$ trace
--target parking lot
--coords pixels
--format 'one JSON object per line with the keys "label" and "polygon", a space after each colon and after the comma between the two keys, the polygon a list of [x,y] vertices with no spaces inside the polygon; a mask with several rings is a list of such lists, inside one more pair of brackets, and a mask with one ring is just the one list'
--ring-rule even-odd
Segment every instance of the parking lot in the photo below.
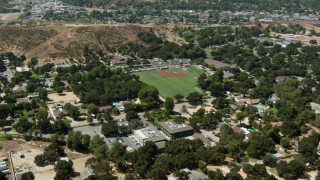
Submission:
{"label": "parking lot", "polygon": [[86,134],[90,136],[91,137],[92,137],[99,134],[100,132],[101,134],[101,125],[91,125],[87,126],[79,127],[72,129],[75,131],[79,131],[83,134]]}
{"label": "parking lot", "polygon": [[142,146],[138,143],[138,141],[132,136],[134,135],[130,135],[128,137],[124,137],[120,138],[122,139],[124,143],[123,144],[127,145],[127,146],[132,148],[133,149],[137,149]]}
{"label": "parking lot", "polygon": [[109,148],[113,146],[112,145],[117,139],[121,139],[124,143],[122,144],[129,146],[134,149],[135,149],[139,148],[127,138],[129,137],[111,137],[105,138],[101,133],[101,125],[93,125],[91,126],[86,126],[74,128],[74,131],[79,131],[83,134],[87,134],[91,137],[96,136],[94,135],[99,135],[100,137],[104,137],[104,140]]}

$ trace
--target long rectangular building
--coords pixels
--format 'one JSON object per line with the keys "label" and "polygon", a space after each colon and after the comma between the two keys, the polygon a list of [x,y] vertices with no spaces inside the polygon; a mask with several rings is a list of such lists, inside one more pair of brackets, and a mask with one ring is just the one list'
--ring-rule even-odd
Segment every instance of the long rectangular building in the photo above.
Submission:
{"label": "long rectangular building", "polygon": [[184,123],[180,124],[178,124],[170,120],[171,121],[161,122],[160,121],[159,126],[160,128],[167,137],[169,137],[169,139],[174,139],[181,138],[185,137],[190,136],[193,134],[193,128],[189,125]]}

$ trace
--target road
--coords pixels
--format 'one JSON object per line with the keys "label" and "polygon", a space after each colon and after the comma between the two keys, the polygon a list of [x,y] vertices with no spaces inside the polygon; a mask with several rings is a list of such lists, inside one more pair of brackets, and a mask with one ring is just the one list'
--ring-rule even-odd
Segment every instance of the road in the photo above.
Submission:
{"label": "road", "polygon": [[14,167],[12,160],[12,152],[9,152],[9,160],[8,158],[9,163],[9,167],[8,167],[10,172],[12,173],[10,173],[11,177],[9,175],[9,178],[7,179],[11,180],[9,179],[14,180],[16,180],[15,174]]}

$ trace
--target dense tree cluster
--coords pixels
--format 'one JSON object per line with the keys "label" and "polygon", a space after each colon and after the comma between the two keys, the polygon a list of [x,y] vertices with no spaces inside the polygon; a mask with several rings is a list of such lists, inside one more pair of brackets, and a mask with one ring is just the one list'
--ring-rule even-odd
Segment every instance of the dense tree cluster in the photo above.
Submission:
{"label": "dense tree cluster", "polygon": [[125,72],[120,69],[113,70],[99,62],[93,62],[84,67],[80,66],[73,66],[60,71],[56,78],[60,78],[67,79],[70,85],[74,91],[80,98],[82,102],[87,104],[104,105],[110,104],[113,102],[130,99],[136,98],[142,87],[143,83],[139,81],[138,77],[134,75]]}
{"label": "dense tree cluster", "polygon": [[71,149],[73,149],[77,151],[85,152],[89,150],[90,140],[90,136],[86,134],[82,135],[82,133],[78,131],[74,132],[75,131],[69,131],[68,136],[67,142],[67,146]]}
{"label": "dense tree cluster", "polygon": [[150,32],[146,33],[139,33],[138,36],[142,41],[148,44],[149,44],[148,47],[141,46],[134,44],[130,43],[120,47],[118,51],[122,52],[122,54],[134,55],[135,54],[141,58],[150,59],[155,57],[164,59],[181,58],[188,58],[192,59],[203,58],[207,57],[205,51],[198,46],[194,44],[184,45],[180,46],[177,44],[166,40],[162,40],[162,38],[158,37],[153,33],[155,32]]}
{"label": "dense tree cluster", "polygon": [[59,145],[55,143],[53,143],[46,147],[44,153],[36,156],[34,161],[37,166],[44,167],[44,166],[54,164],[58,159],[58,158],[66,156],[66,155],[63,148]]}

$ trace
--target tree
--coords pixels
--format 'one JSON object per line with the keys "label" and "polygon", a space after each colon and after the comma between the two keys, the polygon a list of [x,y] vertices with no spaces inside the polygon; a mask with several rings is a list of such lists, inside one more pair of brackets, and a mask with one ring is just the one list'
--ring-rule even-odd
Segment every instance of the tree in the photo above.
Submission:
{"label": "tree", "polygon": [[101,146],[102,146],[106,145],[105,141],[99,136],[97,135],[93,137],[92,138],[90,142],[89,149],[91,152],[94,152],[94,150]]}
{"label": "tree", "polygon": [[131,173],[127,173],[125,176],[125,180],[136,180],[137,178],[132,174]]}
{"label": "tree", "polygon": [[4,120],[8,117],[9,114],[9,110],[7,105],[5,104],[0,104],[0,113],[1,111],[0,116],[0,121],[1,119]]}
{"label": "tree", "polygon": [[208,175],[210,179],[215,180],[224,180],[225,179],[220,169],[215,170],[217,171],[208,171]]}
{"label": "tree", "polygon": [[48,110],[44,108],[41,108],[36,115],[37,119],[40,120],[46,120],[48,116]]}
{"label": "tree", "polygon": [[285,148],[291,147],[290,146],[290,140],[287,138],[282,138],[280,142],[280,145]]}
{"label": "tree", "polygon": [[317,149],[319,141],[319,139],[317,135],[314,135],[309,137],[303,138],[300,142],[299,140],[298,146],[298,150],[299,152],[307,162],[315,162],[315,161],[317,158]]}
{"label": "tree", "polygon": [[48,163],[49,164],[53,164],[60,156],[58,152],[54,150],[46,150],[43,154],[43,155]]}
{"label": "tree", "polygon": [[78,107],[73,105],[69,103],[68,103],[64,105],[64,109],[68,112],[68,115],[75,119],[77,119],[77,118],[79,114],[79,109]]}
{"label": "tree", "polygon": [[21,180],[34,180],[35,178],[34,174],[32,173],[34,172],[28,171],[30,172],[23,173],[21,176]]}
{"label": "tree", "polygon": [[63,88],[61,87],[57,87],[56,90],[59,95],[61,95],[63,92]]}
{"label": "tree", "polygon": [[70,180],[74,172],[73,167],[73,162],[71,160],[67,161],[61,160],[63,161],[58,161],[54,168],[54,169],[56,172],[56,177],[55,175],[54,180]]}
{"label": "tree", "polygon": [[263,45],[259,45],[257,48],[257,54],[260,56],[264,56],[268,53],[264,46]]}
{"label": "tree", "polygon": [[114,136],[117,134],[118,134],[118,126],[116,122],[109,122],[107,123],[103,123],[102,126],[101,131],[103,135],[107,137]]}
{"label": "tree", "polygon": [[67,142],[67,146],[72,149],[75,149],[77,151],[82,150],[83,147],[82,142],[82,135],[80,131],[72,132],[74,131],[69,131],[68,136]]}
{"label": "tree", "polygon": [[275,145],[275,144],[272,139],[261,132],[252,132],[250,135],[248,142],[249,146],[248,144],[247,151],[249,156],[252,157],[259,158],[263,156],[268,152],[270,152],[274,151]]}
{"label": "tree", "polygon": [[[7,180],[6,174],[2,172],[0,172],[0,179],[3,180]],[[1,60],[1,59],[0,58],[0,60]]]}
{"label": "tree", "polygon": [[28,130],[32,128],[33,124],[32,123],[28,121],[28,117],[24,116],[22,117],[20,117],[17,123],[13,126],[16,130],[16,131],[20,133],[24,133],[28,131]]}
{"label": "tree", "polygon": [[60,133],[64,134],[68,133],[68,131],[70,127],[62,120],[58,119],[59,120],[55,120],[53,125],[52,128],[53,126],[53,131],[56,133]]}
{"label": "tree", "polygon": [[194,93],[190,93],[186,98],[189,102],[191,104],[197,105],[202,103],[202,95],[197,92],[192,92]]}
{"label": "tree", "polygon": [[99,110],[99,107],[93,104],[89,104],[87,107],[88,113],[92,114],[96,114],[94,115],[98,114]]}
{"label": "tree", "polygon": [[267,173],[265,165],[261,164],[257,164],[253,165],[249,164],[245,164],[243,167],[243,171],[247,174],[248,174],[248,177],[254,179],[262,179],[269,176],[269,174]]}
{"label": "tree", "polygon": [[63,148],[59,145],[57,143],[54,143],[50,144],[47,148],[46,146],[45,151],[53,151],[58,152],[56,153],[60,156],[64,156],[66,155]]}
{"label": "tree", "polygon": [[33,67],[37,65],[38,64],[38,60],[35,58],[31,58],[31,59],[28,63],[28,67]]}
{"label": "tree", "polygon": [[126,154],[126,150],[125,146],[124,146],[120,143],[117,141],[116,141],[112,144],[112,148],[110,150],[109,148],[108,154],[111,160],[115,162],[116,161],[124,155]]}
{"label": "tree", "polygon": [[134,169],[135,173],[139,174],[140,176],[145,177],[147,173],[147,171],[150,171],[150,169],[155,160],[155,159],[157,152],[157,148],[154,142],[148,141],[147,141],[144,146],[143,146],[136,151],[135,151],[132,153],[131,153],[129,158],[130,162],[134,164]]}
{"label": "tree", "polygon": [[310,39],[309,43],[315,45],[317,44],[317,40],[313,40],[315,39],[311,40]]}
{"label": "tree", "polygon": [[165,109],[170,113],[172,113],[174,108],[174,102],[173,98],[169,97],[168,96],[165,100]]}
{"label": "tree", "polygon": [[270,154],[265,155],[262,159],[264,164],[271,167],[275,167],[277,163],[277,158]]}
{"label": "tree", "polygon": [[183,105],[181,109],[182,112],[185,113],[187,112],[187,106],[185,105]]}
{"label": "tree", "polygon": [[285,161],[280,161],[276,166],[277,171],[280,177],[282,177],[286,179],[295,179],[303,175],[305,170],[305,164],[297,160],[293,160],[288,163]]}
{"label": "tree", "polygon": [[93,117],[90,113],[87,117],[87,122],[91,124],[93,123]]}
{"label": "tree", "polygon": [[212,104],[214,108],[218,109],[222,109],[227,107],[229,103],[228,100],[221,97],[218,97],[212,101]]}
{"label": "tree", "polygon": [[46,160],[44,155],[42,154],[38,154],[40,155],[35,156],[35,158],[34,162],[37,166],[42,167],[44,167],[46,164]]}
{"label": "tree", "polygon": [[239,173],[235,172],[236,171],[232,171],[230,172],[227,174],[226,174],[225,178],[227,179],[238,180],[242,180],[242,178]]}
{"label": "tree", "polygon": [[39,94],[40,99],[47,100],[48,93],[47,93],[46,89],[45,89],[41,87],[37,88],[36,90]]}
{"label": "tree", "polygon": [[138,114],[134,111],[128,111],[126,114],[126,119],[129,121],[136,119],[140,118],[139,117]]}
{"label": "tree", "polygon": [[49,119],[45,119],[41,120],[38,120],[36,126],[35,125],[36,129],[40,130],[44,133],[46,133],[44,134],[52,132],[52,126]]}
{"label": "tree", "polygon": [[155,101],[153,100],[157,101],[159,97],[159,92],[157,88],[153,86],[148,85],[148,86],[145,87],[139,91],[138,97],[139,97],[141,101],[149,102],[151,101]]}
{"label": "tree", "polygon": [[179,180],[189,180],[189,176],[190,172],[182,171],[178,170],[180,171],[176,171],[174,174],[178,179]]}
{"label": "tree", "polygon": [[178,93],[178,94],[175,95],[174,98],[178,103],[183,102],[181,101],[185,98],[184,97],[183,95]]}
{"label": "tree", "polygon": [[168,179],[166,174],[167,174],[166,170],[162,168],[152,168],[150,173],[150,177],[152,177],[152,179],[157,180],[166,180]]}

